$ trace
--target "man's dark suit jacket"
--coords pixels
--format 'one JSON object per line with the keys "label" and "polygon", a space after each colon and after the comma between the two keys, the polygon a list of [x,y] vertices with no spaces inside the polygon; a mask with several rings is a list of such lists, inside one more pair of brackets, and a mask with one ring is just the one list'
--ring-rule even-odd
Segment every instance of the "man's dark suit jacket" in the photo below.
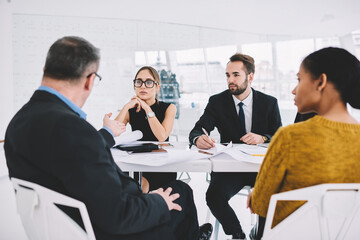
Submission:
{"label": "man's dark suit jacket", "polygon": [[[203,114],[190,133],[189,138],[190,143],[193,144],[194,139],[203,134],[202,128],[205,128],[209,133],[216,127],[220,134],[221,142],[226,143],[231,141],[234,143],[240,143],[241,134],[240,133],[240,123],[232,95],[228,89],[218,94],[211,96]],[[282,125],[277,100],[273,97],[252,89],[253,93],[252,125],[251,132],[258,134],[267,136],[269,140],[270,140],[278,128]]]}
{"label": "man's dark suit jacket", "polygon": [[[110,148],[114,143],[113,137],[105,130],[96,131],[87,121],[83,119],[56,96],[47,92],[37,90],[28,103],[14,116],[7,129],[4,146],[10,177],[14,177],[37,183],[48,188],[84,202],[87,208],[97,239],[138,239],[135,233],[152,231],[156,227],[165,225],[171,219],[167,205],[159,194],[142,194],[138,183],[120,170],[115,163],[110,152]],[[161,236],[152,238],[160,240]],[[171,238],[171,234],[167,235]]]}

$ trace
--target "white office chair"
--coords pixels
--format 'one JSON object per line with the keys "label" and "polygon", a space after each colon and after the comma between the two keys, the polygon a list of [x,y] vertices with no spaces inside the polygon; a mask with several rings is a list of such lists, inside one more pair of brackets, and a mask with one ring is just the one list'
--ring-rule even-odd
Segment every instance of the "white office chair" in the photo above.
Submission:
{"label": "white office chair", "polygon": [[[95,240],[95,236],[93,230],[85,204],[79,201],[43,187],[37,184],[15,178],[11,178],[15,191],[17,210],[20,215],[25,231],[30,240],[61,240],[65,239],[70,240]],[[74,221],[54,204],[56,204],[77,208],[78,208],[86,231],[85,231]]]}
{"label": "white office chair", "polygon": [[[267,214],[263,237],[262,239],[267,240],[274,239],[278,240],[287,239],[298,240],[308,239],[325,240],[360,239],[360,184],[322,184],[277,194],[274,194],[271,198]],[[276,205],[278,200],[284,200],[293,201],[291,200],[308,201],[271,230],[271,227]]]}

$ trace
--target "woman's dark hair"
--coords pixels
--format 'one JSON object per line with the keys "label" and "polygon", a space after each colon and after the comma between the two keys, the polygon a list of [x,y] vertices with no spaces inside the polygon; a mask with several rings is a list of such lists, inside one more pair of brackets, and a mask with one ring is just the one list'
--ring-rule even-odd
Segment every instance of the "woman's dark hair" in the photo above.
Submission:
{"label": "woman's dark hair", "polygon": [[[136,79],[139,73],[144,70],[148,70],[153,77],[156,83],[160,86],[160,77],[157,71],[157,70],[150,66],[144,66],[140,68],[137,72],[135,76],[135,80]],[[157,92],[155,97],[156,99],[156,103],[159,104],[158,99],[157,100],[158,96],[158,95]]]}
{"label": "woman's dark hair", "polygon": [[98,48],[94,47],[91,43],[84,39],[79,37],[72,36],[68,36],[57,40],[55,43],[53,43],[48,52],[44,69],[44,76],[54,78],[59,80],[63,80],[75,82],[83,76],[88,67],[94,63],[98,65],[100,57]]}
{"label": "woman's dark hair", "polygon": [[144,66],[140,68],[137,72],[135,76],[135,80],[136,79],[139,73],[144,70],[148,70],[153,77],[155,81],[159,86],[160,84],[160,77],[158,73],[153,67],[149,66]]}
{"label": "woman's dark hair", "polygon": [[303,60],[302,65],[309,73],[313,75],[314,79],[317,79],[322,73],[326,74],[328,81],[334,84],[335,87],[339,92],[342,99],[345,103],[349,103],[353,107],[359,109],[360,107],[360,63],[358,59],[353,55],[346,50],[341,48],[328,47],[314,52],[309,55]]}

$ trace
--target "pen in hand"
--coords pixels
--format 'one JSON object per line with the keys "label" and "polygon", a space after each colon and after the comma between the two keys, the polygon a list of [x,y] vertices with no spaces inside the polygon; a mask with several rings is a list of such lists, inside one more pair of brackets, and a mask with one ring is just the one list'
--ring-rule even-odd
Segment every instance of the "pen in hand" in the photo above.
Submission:
{"label": "pen in hand", "polygon": [[215,147],[214,142],[215,142],[209,135],[207,131],[203,128],[202,129],[203,133],[204,133],[200,139],[202,141],[198,141],[199,143],[197,145],[198,148],[207,149],[209,149]]}
{"label": "pen in hand", "polygon": [[207,131],[203,128],[202,129],[203,133],[207,136],[210,141],[212,142],[212,141]]}

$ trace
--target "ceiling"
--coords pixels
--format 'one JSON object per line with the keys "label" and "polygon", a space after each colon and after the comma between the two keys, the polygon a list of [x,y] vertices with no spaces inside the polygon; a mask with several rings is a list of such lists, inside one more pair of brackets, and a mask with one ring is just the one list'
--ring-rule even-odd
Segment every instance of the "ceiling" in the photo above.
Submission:
{"label": "ceiling", "polygon": [[165,0],[134,0],[130,1],[102,0],[12,0],[14,14],[56,15],[67,16],[78,16],[125,19],[169,23],[192,26],[197,26],[215,29],[228,30],[242,34],[255,35],[269,39],[279,39],[312,37],[343,36],[348,34],[355,30],[360,29],[360,0],[304,0],[300,1],[284,0],[255,0],[251,1],[239,0],[183,0],[179,1]]}

